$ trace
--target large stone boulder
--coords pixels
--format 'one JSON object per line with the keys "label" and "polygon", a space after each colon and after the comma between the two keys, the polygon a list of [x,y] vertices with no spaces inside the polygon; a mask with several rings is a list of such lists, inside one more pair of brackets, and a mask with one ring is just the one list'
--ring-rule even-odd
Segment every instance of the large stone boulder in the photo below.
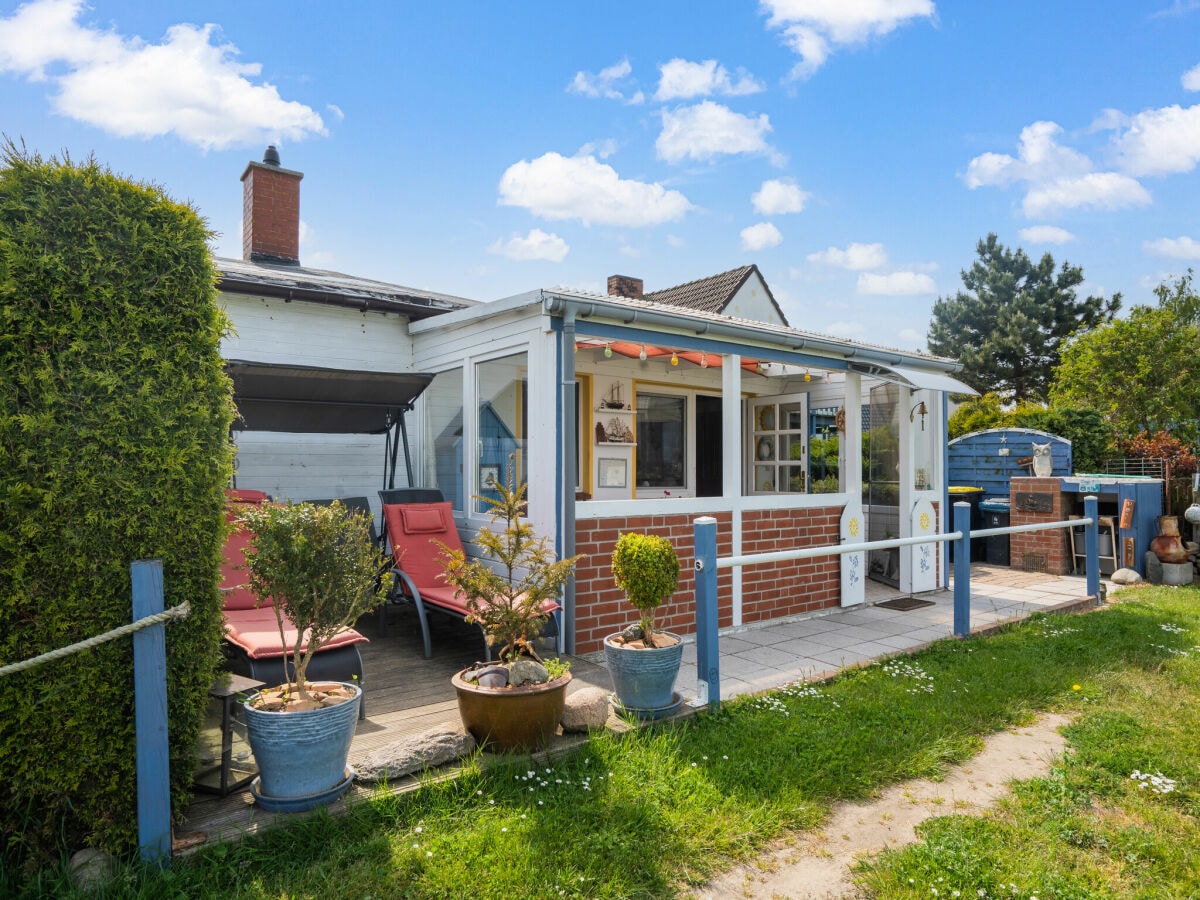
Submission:
{"label": "large stone boulder", "polygon": [[404,776],[463,758],[475,751],[476,740],[456,724],[445,723],[429,729],[417,735],[387,744],[351,762],[357,779],[364,782],[394,781]]}
{"label": "large stone boulder", "polygon": [[1143,580],[1141,576],[1135,569],[1129,568],[1122,568],[1117,570],[1110,576],[1110,580],[1113,584],[1120,585],[1128,585],[1141,583]]}
{"label": "large stone boulder", "polygon": [[585,733],[589,731],[603,728],[608,720],[609,708],[609,693],[598,687],[584,687],[568,695],[565,700],[561,721],[564,733]]}

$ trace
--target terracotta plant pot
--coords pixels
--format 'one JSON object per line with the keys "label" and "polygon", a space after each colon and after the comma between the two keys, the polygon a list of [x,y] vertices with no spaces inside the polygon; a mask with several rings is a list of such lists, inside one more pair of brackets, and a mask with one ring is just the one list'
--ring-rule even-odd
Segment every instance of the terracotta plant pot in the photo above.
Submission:
{"label": "terracotta plant pot", "polygon": [[482,744],[487,743],[487,749],[502,751],[529,751],[547,746],[555,734],[563,712],[566,690],[571,680],[569,672],[543,684],[496,688],[481,687],[463,678],[465,669],[452,676],[452,683],[457,693],[460,714],[464,727]]}
{"label": "terracotta plant pot", "polygon": [[1181,540],[1177,516],[1162,516],[1158,518],[1159,535],[1152,539],[1150,543],[1150,549],[1162,563],[1183,563],[1188,561],[1189,555]]}

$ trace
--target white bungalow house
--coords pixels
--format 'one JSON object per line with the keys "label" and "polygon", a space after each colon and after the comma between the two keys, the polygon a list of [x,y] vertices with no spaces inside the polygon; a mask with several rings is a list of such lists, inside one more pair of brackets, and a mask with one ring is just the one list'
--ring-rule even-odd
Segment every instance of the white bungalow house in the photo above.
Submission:
{"label": "white bungalow house", "polygon": [[[386,394],[386,435],[241,431],[237,485],[292,499],[364,495],[373,499],[402,441],[410,466],[384,478],[442,490],[466,539],[486,520],[479,494],[512,463],[515,479],[529,481],[529,519],[564,555],[583,554],[564,604],[564,652],[595,652],[631,615],[609,574],[609,556],[619,532],[655,531],[671,538],[683,562],[684,583],[660,616],[664,628],[693,632],[691,523],[702,514],[716,517],[721,556],[945,531],[946,395],[971,390],[952,377],[959,365],[949,360],[817,335],[789,325],[755,265],[647,294],[638,279],[613,275],[606,295],[542,289],[488,304],[304,268],[298,263],[299,173],[281,169],[272,147],[263,163],[251,162],[245,172],[244,260],[217,260],[225,302],[237,332],[222,348],[228,360],[339,370],[351,404]],[[864,574],[910,593],[946,583],[941,544],[721,572],[719,625],[734,626],[862,602]]]}

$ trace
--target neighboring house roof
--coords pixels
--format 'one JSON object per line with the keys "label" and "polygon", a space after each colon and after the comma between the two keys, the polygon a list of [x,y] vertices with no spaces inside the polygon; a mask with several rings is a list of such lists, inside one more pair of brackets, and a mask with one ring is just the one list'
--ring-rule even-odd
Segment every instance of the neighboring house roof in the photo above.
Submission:
{"label": "neighboring house roof", "polygon": [[749,279],[755,276],[761,284],[768,299],[785,326],[788,322],[756,265],[751,264],[729,271],[658,291],[644,293],[643,299],[656,303],[713,313],[722,313]]}
{"label": "neighboring house roof", "polygon": [[223,258],[216,258],[214,262],[219,272],[218,287],[222,292],[274,297],[343,306],[359,309],[402,313],[414,321],[478,305],[478,302],[459,297],[382,282],[335,272],[286,264]]}

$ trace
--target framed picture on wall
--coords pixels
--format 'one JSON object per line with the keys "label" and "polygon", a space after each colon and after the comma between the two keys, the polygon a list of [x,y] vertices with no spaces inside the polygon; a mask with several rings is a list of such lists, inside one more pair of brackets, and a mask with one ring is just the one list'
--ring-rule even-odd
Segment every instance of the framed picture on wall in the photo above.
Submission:
{"label": "framed picture on wall", "polygon": [[599,487],[623,488],[627,486],[627,473],[628,461],[620,458],[600,458],[598,462],[599,466]]}
{"label": "framed picture on wall", "polygon": [[487,489],[492,481],[500,485],[500,473],[499,466],[495,465],[481,465],[479,468],[479,485],[481,489]]}

